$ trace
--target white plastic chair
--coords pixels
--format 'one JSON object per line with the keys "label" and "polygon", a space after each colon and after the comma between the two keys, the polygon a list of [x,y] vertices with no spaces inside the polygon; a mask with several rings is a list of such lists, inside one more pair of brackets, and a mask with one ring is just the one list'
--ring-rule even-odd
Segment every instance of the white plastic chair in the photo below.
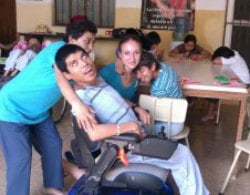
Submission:
{"label": "white plastic chair", "polygon": [[186,144],[189,148],[188,134],[189,136],[190,128],[186,126],[185,125],[182,131],[178,134],[170,137],[170,133],[171,129],[170,130],[171,123],[182,123],[184,124],[186,117],[187,109],[188,105],[187,100],[183,99],[164,98],[160,98],[154,97],[149,95],[141,94],[139,98],[139,105],[149,111],[152,116],[153,120],[153,121],[157,121],[168,122],[168,133],[167,137],[172,139],[174,140],[185,139]]}
{"label": "white plastic chair", "polygon": [[248,138],[246,140],[238,141],[234,144],[234,146],[237,151],[236,155],[235,156],[232,164],[230,168],[225,181],[224,182],[219,194],[223,194],[227,186],[229,180],[231,176],[233,171],[236,164],[239,159],[241,152],[244,152],[248,154],[248,158],[247,163],[245,167],[246,171],[249,167],[250,161],[250,134],[248,134]]}
{"label": "white plastic chair", "polygon": [[250,161],[250,134],[249,134],[247,139],[246,140],[238,141],[235,144],[235,148],[237,151],[237,152],[232,163],[228,173],[221,189],[219,194],[223,194],[230,178],[233,171],[238,160],[241,153],[242,152],[244,152],[248,154],[249,155],[248,158],[247,163],[245,167],[246,171],[249,167]]}
{"label": "white plastic chair", "polygon": [[[250,161],[250,131],[246,140],[237,141],[235,144],[235,148],[237,151],[236,156],[235,154],[234,159],[232,163],[226,178],[221,189],[219,194],[223,194],[231,176],[237,162],[242,151],[248,154],[248,158],[247,163],[245,167],[245,170],[247,170],[249,169]],[[250,96],[248,91],[247,108],[248,128],[250,128]]]}

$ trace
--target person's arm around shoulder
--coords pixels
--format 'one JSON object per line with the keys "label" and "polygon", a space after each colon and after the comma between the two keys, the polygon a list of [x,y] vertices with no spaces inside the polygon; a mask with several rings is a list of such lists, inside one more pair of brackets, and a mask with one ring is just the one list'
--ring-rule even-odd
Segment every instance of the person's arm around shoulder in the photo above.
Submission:
{"label": "person's arm around shoulder", "polygon": [[90,130],[94,128],[93,127],[96,123],[96,121],[94,117],[93,116],[94,110],[93,110],[87,106],[80,100],[76,94],[73,89],[68,82],[68,80],[63,76],[62,72],[58,69],[57,65],[54,65],[55,72],[58,85],[63,95],[66,99],[71,105],[72,106],[72,110],[74,110],[77,122],[79,126],[79,127]]}
{"label": "person's arm around shoulder", "polygon": [[196,48],[197,46],[197,51],[198,51],[200,52],[196,54],[192,54],[190,57],[190,59],[195,60],[212,59],[211,58],[211,53],[203,48],[197,45]]}

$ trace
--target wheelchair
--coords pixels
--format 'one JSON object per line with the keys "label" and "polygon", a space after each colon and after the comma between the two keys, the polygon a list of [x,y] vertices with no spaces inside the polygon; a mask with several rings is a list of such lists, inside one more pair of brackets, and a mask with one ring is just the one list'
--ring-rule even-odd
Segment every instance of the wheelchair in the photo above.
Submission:
{"label": "wheelchair", "polygon": [[135,154],[163,159],[169,159],[177,147],[177,142],[168,140],[163,136],[149,136],[141,140],[137,135],[128,133],[118,136],[114,136],[105,140],[102,147],[102,151],[97,160],[95,158],[99,152],[92,154],[91,149],[96,147],[96,143],[89,140],[87,133],[83,130],[79,128],[74,117],[73,118],[73,128],[75,135],[75,139],[72,140],[71,147],[77,166],[86,170],[87,174],[83,175],[72,187],[68,194],[71,195],[111,195],[115,194],[119,195],[123,194],[136,195],[156,195],[160,194],[165,195],[178,195],[179,193],[178,189],[170,171],[153,165],[138,163],[131,163],[127,166],[124,166],[117,158],[117,153],[120,147]]}

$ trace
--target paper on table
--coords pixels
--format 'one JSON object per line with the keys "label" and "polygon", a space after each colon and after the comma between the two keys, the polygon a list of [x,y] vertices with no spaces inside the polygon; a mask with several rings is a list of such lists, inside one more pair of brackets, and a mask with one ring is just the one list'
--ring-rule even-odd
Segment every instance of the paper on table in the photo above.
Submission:
{"label": "paper on table", "polygon": [[200,82],[192,79],[188,77],[181,76],[180,79],[180,83],[183,84],[187,84],[196,83],[200,83]]}
{"label": "paper on table", "polygon": [[237,77],[233,77],[229,78],[219,75],[215,77],[214,76],[215,82],[214,84],[217,85],[226,85],[232,87],[240,87],[244,86],[244,84],[240,82],[238,78]]}
{"label": "paper on table", "polygon": [[215,79],[215,83],[213,84],[218,85],[226,85],[232,87],[241,87],[245,85],[239,81],[237,77],[231,77],[230,79],[226,77],[220,75],[218,76],[217,76],[213,79]]}

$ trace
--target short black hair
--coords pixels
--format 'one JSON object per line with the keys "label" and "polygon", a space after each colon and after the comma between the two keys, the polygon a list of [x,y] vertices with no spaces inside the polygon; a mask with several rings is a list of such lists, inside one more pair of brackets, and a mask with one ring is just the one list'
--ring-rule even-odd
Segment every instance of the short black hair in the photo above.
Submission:
{"label": "short black hair", "polygon": [[43,36],[41,35],[31,35],[26,38],[28,42],[30,39],[37,39],[40,44],[42,45],[42,44],[44,40]]}
{"label": "short black hair", "polygon": [[186,36],[184,40],[184,43],[190,42],[190,41],[194,42],[195,46],[197,42],[197,41],[196,37],[194,36],[196,35],[190,34]]}
{"label": "short black hair", "polygon": [[139,70],[140,68],[144,66],[149,68],[149,69],[151,68],[153,63],[155,63],[156,69],[157,70],[159,70],[161,66],[159,62],[154,56],[151,52],[144,50],[143,49],[140,61],[137,66],[134,70],[135,72]]}
{"label": "short black hair", "polygon": [[214,52],[212,56],[212,60],[213,60],[218,57],[222,57],[227,58],[233,57],[235,55],[234,51],[227,47],[223,46],[222,46],[218,48],[214,51]]}
{"label": "short black hair", "polygon": [[89,20],[84,20],[86,21],[78,21],[68,24],[66,28],[66,34],[64,40],[67,42],[69,42],[69,37],[71,37],[75,39],[77,39],[83,35],[83,34],[87,32],[92,32],[90,33],[96,34],[97,32],[97,28],[95,24]]}
{"label": "short black hair", "polygon": [[74,53],[79,52],[83,52],[84,54],[84,55],[88,56],[88,54],[86,53],[84,49],[77,45],[73,44],[67,44],[65,45],[58,50],[56,54],[55,59],[56,64],[61,71],[64,72],[68,72],[67,66],[66,64],[66,60],[68,56]]}
{"label": "short black hair", "polygon": [[146,34],[142,43],[143,47],[143,49],[147,50],[151,50],[151,48],[153,44],[157,44],[158,45],[161,41],[161,39],[159,35],[156,31],[152,31]]}

